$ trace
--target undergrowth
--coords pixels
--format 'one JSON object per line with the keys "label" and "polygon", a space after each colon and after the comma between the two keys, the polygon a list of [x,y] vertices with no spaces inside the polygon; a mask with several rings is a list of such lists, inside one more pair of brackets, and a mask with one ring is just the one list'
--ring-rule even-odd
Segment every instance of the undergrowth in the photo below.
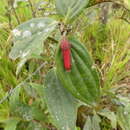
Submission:
{"label": "undergrowth", "polygon": [[[39,91],[35,93],[36,90],[33,87],[31,87],[43,82],[44,77],[48,70],[53,67],[55,63],[53,62],[54,58],[53,55],[55,52],[56,44],[52,40],[48,39],[45,44],[45,48],[46,54],[42,54],[37,60],[31,59],[25,64],[20,74],[17,77],[16,72],[15,74],[18,61],[14,61],[10,60],[8,56],[11,48],[13,44],[12,41],[12,37],[11,33],[12,29],[21,23],[35,17],[45,16],[45,8],[43,5],[43,9],[36,9],[36,5],[38,5],[38,0],[33,3],[33,7],[27,2],[19,2],[17,8],[12,8],[12,4],[5,0],[1,0],[0,3],[0,99],[6,96],[7,92],[14,88],[23,81],[37,69],[40,64],[46,61],[47,62],[43,69],[39,71],[34,76],[29,79],[29,83],[24,84],[22,89],[18,90],[20,94],[20,99],[11,99],[14,100],[18,100],[19,105],[18,109],[15,113],[10,106],[12,105],[7,98],[0,106],[0,129],[8,128],[8,124],[14,119],[17,123],[17,118],[21,118],[21,120],[18,124],[18,130],[24,130],[22,129],[32,130],[35,126],[39,127],[43,126],[43,130],[54,130],[53,121],[50,116],[47,108],[43,99],[39,98],[45,96]],[[75,35],[77,35],[89,50],[93,58],[94,58],[95,64],[98,68],[102,77],[102,86],[104,86],[103,91],[106,91],[107,87],[112,89],[123,84],[119,83],[130,76],[130,70],[126,67],[130,59],[130,25],[124,21],[113,18],[110,19],[105,26],[98,20],[93,20],[91,24],[84,27],[83,31],[80,29],[83,23],[82,22],[78,23],[74,23],[75,31]],[[104,118],[101,124],[103,130],[112,130],[110,123],[107,119]],[[87,22],[87,16],[84,16],[84,22],[88,23]],[[55,37],[53,40],[56,40],[56,35]],[[56,15],[51,17],[57,17]]]}

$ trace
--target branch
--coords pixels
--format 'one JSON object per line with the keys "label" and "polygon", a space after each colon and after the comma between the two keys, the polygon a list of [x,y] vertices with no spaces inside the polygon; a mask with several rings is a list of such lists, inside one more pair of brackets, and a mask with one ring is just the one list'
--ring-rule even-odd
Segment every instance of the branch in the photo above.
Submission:
{"label": "branch", "polygon": [[59,42],[55,39],[51,37],[49,37],[47,38],[53,42],[57,43]]}

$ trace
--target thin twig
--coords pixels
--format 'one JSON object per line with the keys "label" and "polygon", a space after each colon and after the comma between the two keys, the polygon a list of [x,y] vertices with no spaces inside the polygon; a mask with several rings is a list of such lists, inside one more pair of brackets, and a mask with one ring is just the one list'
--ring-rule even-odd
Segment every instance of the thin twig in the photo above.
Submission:
{"label": "thin twig", "polygon": [[32,0],[28,0],[30,7],[31,7],[32,15],[35,19],[36,16],[36,12],[34,10],[33,5],[31,1]]}
{"label": "thin twig", "polygon": [[5,7],[6,11],[5,15],[7,16],[8,20],[8,22],[10,30],[12,30],[13,26],[12,28],[11,17],[11,12],[8,8],[7,6]]}
{"label": "thin twig", "polygon": [[18,24],[20,24],[20,20],[14,7],[12,5],[12,9],[14,13],[14,15],[16,19]]}
{"label": "thin twig", "polygon": [[10,30],[12,30],[13,29],[11,21],[11,15],[8,11],[7,14],[9,25]]}
{"label": "thin twig", "polygon": [[[20,20],[18,15],[15,9],[13,4],[15,3],[8,1],[8,6],[12,8],[11,9],[10,11],[13,11],[13,12],[18,24],[20,24]],[[11,13],[12,12],[10,12],[10,13]]]}
{"label": "thin twig", "polygon": [[57,43],[59,42],[55,39],[51,37],[49,37],[47,38],[53,42]]}

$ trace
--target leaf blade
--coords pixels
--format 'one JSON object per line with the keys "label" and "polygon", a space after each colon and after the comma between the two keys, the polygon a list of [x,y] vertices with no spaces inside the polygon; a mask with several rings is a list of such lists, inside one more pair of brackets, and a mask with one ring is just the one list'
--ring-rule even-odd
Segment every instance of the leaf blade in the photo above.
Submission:
{"label": "leaf blade", "polygon": [[64,17],[68,15],[69,20],[70,19],[73,19],[75,17],[79,14],[80,14],[80,13],[86,6],[89,2],[89,0],[56,0],[56,7],[57,11],[60,15]]}
{"label": "leaf blade", "polygon": [[75,102],[76,102],[74,97],[67,92],[65,88],[63,88],[59,80],[58,79],[54,70],[51,70],[47,75],[45,81],[45,87],[44,89],[45,93],[45,97],[48,108],[50,112],[55,120],[56,124],[59,128],[59,129],[64,130],[68,130],[75,129],[76,118],[76,114],[77,106]]}

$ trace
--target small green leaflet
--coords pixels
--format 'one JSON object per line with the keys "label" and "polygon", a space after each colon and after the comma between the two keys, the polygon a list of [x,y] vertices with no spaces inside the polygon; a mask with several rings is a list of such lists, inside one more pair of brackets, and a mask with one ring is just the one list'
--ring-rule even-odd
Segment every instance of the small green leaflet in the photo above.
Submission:
{"label": "small green leaflet", "polygon": [[86,7],[89,2],[89,0],[56,0],[56,5],[57,13],[58,13],[64,17],[67,17],[68,19],[72,19],[76,16],[79,15],[82,10]]}
{"label": "small green leaflet", "polygon": [[52,71],[49,71],[47,75],[46,74],[45,83],[44,92],[45,98],[49,111],[51,114],[55,122],[55,123],[59,129],[60,130],[75,130],[76,124],[77,110],[77,106],[75,98],[71,95],[69,93],[61,84],[58,78],[57,77],[56,72],[54,70],[50,70]]}

